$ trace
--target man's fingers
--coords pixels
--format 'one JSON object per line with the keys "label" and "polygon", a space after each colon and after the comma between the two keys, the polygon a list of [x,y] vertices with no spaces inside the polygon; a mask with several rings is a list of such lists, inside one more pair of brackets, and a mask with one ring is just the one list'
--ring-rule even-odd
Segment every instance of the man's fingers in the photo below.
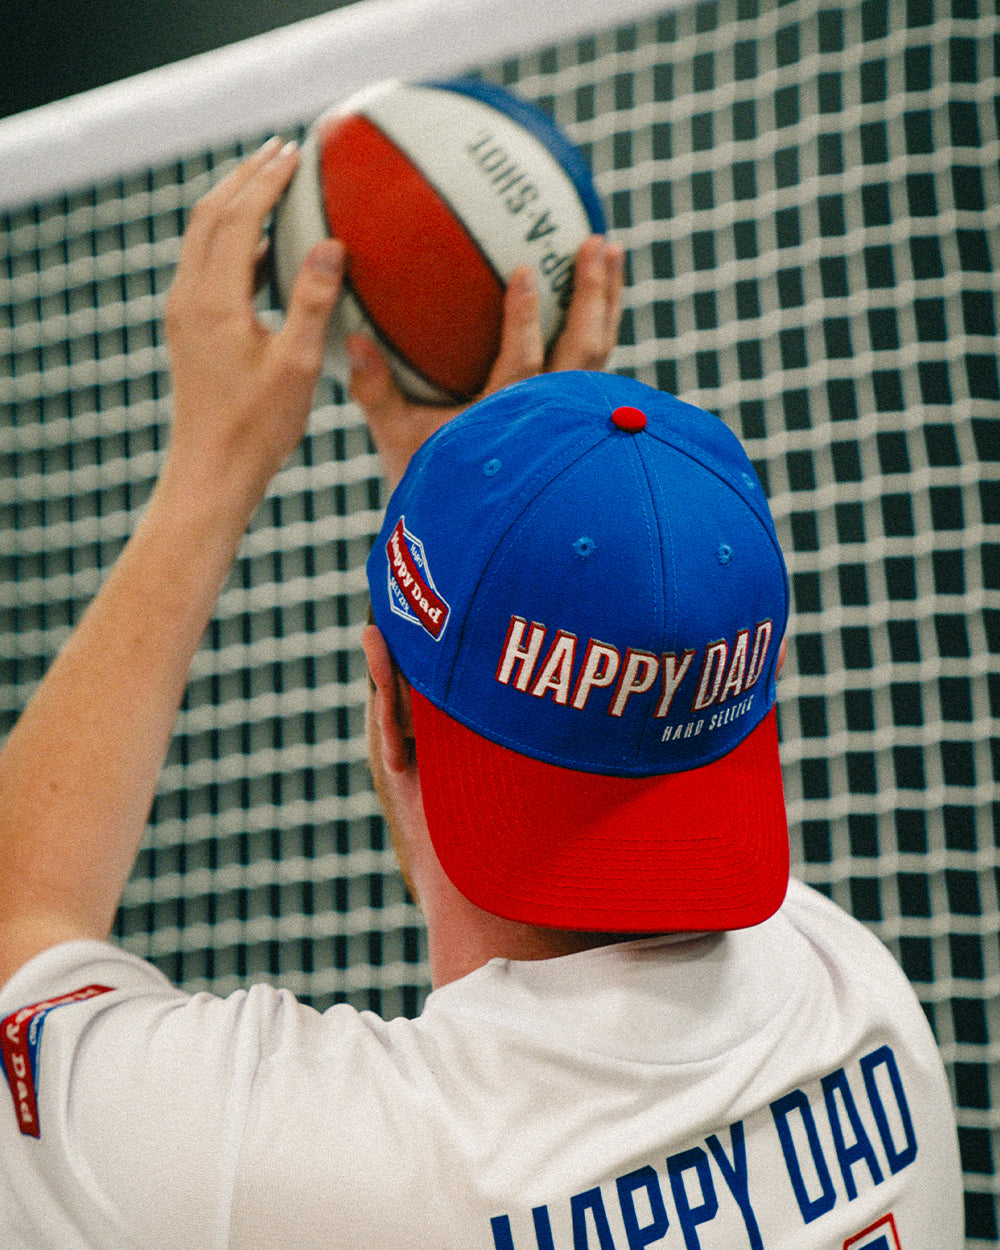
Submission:
{"label": "man's fingers", "polygon": [[504,307],[500,349],[490,373],[483,394],[490,394],[506,386],[533,376],[542,370],[544,363],[544,345],[539,316],[539,298],[536,275],[530,266],[522,266],[510,277],[504,297]]}
{"label": "man's fingers", "polygon": [[262,236],[255,251],[253,260],[254,272],[253,289],[255,296],[266,288],[273,279],[273,257],[271,241],[268,237]]}
{"label": "man's fingers", "polygon": [[617,345],[622,313],[625,273],[626,254],[623,246],[615,243],[609,243],[606,249],[604,259],[604,270],[605,276],[603,346],[605,360]]}
{"label": "man's fingers", "polygon": [[564,328],[553,348],[549,364],[551,369],[594,369],[603,367],[617,342],[624,281],[624,252],[620,245],[608,241],[601,236],[592,236],[580,249],[575,266],[573,295]]}
{"label": "man's fingers", "polygon": [[350,394],[363,411],[381,461],[385,481],[390,492],[397,485],[414,453],[432,434],[461,410],[454,407],[443,407],[409,401],[396,384],[385,356],[373,342],[361,333],[347,337],[346,346],[351,367],[350,380]]}
{"label": "man's fingers", "polygon": [[267,218],[293,174],[298,158],[296,145],[272,140],[236,168],[194,206],[184,236],[175,283],[183,289],[199,287],[213,306],[229,308],[253,295],[258,244]]}
{"label": "man's fingers", "polygon": [[375,344],[362,334],[349,335],[345,344],[350,366],[349,392],[354,400],[370,418],[377,418],[389,408],[400,403],[402,399],[392,377],[387,361]]}
{"label": "man's fingers", "polygon": [[[205,262],[206,272],[212,275],[214,286],[222,302],[243,301],[253,293],[257,247],[267,219],[292,177],[299,159],[297,145],[289,143],[279,148],[254,169],[251,177],[242,183],[236,193],[217,207],[213,230],[206,249]],[[234,265],[234,258],[240,258],[240,263]]]}
{"label": "man's fingers", "polygon": [[553,347],[547,365],[539,315],[539,300],[536,275],[528,265],[513,274],[506,291],[501,346],[483,394],[489,394],[505,386],[538,374],[544,367],[553,370],[602,368],[616,345],[620,321],[624,280],[624,249],[595,234],[581,248],[575,265],[573,294],[564,327]]}
{"label": "man's fingers", "polygon": [[233,199],[264,165],[268,164],[283,147],[279,137],[272,137],[254,153],[243,161],[199,200],[191,210],[182,241],[181,260],[197,267],[204,264],[219,215],[225,206]]}
{"label": "man's fingers", "polygon": [[276,346],[286,360],[306,373],[319,372],[324,355],[328,323],[340,291],[344,268],[344,248],[340,240],[328,239],[315,246],[307,255],[293,285],[284,326],[276,340]]}

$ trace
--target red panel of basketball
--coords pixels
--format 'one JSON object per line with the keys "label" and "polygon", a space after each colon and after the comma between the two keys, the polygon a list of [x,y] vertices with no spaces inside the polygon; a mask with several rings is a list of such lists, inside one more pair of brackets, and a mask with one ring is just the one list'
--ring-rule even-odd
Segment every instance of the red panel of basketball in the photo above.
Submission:
{"label": "red panel of basketball", "polygon": [[322,196],[330,232],[346,244],[350,283],[373,324],[398,353],[423,375],[457,397],[468,398],[481,391],[500,344],[503,289],[500,280],[449,207],[412,162],[365,117],[352,115],[331,121],[320,134],[320,169]]}

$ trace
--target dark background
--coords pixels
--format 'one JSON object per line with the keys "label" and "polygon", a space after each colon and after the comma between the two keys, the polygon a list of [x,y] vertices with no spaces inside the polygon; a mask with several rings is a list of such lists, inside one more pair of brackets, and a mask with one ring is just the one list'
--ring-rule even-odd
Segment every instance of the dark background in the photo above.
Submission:
{"label": "dark background", "polygon": [[343,6],[353,0],[148,0],[147,4],[116,0],[14,0],[8,9],[0,45],[0,118],[66,97]]}

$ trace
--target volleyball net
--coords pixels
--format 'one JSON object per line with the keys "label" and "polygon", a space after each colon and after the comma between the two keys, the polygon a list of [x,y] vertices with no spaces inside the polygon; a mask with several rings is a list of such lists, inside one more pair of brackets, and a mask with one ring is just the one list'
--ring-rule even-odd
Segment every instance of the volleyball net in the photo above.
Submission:
{"label": "volleyball net", "polygon": [[[3,417],[0,429],[0,718],[8,729],[132,530],[160,466],[171,404],[161,317],[188,209],[230,166],[276,128],[295,136],[324,108],[371,80],[464,71],[510,87],[547,110],[584,151],[629,264],[622,337],[611,366],[716,412],[743,438],[767,492],[788,560],[793,596],[789,659],[779,687],[780,734],[796,872],[868,924],[894,952],[917,989],[942,1048],[959,1115],[970,1246],[996,1244],[1000,1020],[1000,731],[1000,376],[996,325],[1000,242],[1000,37],[994,0],[706,0],[671,5],[622,0],[610,12],[589,0],[365,0],[343,11],[1,124]],[[308,434],[256,515],[197,658],[140,858],[117,917],[116,937],[184,987],[226,993],[252,979],[278,982],[319,1007],[345,1000],[389,1015],[419,1011],[428,981],[422,925],[396,871],[364,760],[365,669],[358,640],[368,612],[364,565],[383,507],[377,463],[361,417],[336,378],[322,381]]]}

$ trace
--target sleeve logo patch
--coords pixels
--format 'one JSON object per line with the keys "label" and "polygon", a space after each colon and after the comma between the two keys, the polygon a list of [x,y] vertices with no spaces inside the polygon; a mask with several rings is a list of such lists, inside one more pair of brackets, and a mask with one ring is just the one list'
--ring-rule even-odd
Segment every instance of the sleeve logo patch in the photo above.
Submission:
{"label": "sleeve logo patch", "polygon": [[52,1010],[72,1003],[84,1001],[111,991],[113,987],[94,984],[23,1008],[9,1016],[0,1023],[0,1053],[6,1078],[12,1095],[19,1128],[23,1135],[40,1138],[40,1131],[37,1092],[39,1052],[45,1019]]}
{"label": "sleeve logo patch", "polygon": [[422,542],[405,528],[405,519],[401,516],[387,541],[389,603],[393,612],[419,625],[437,641],[444,632],[451,608],[438,594],[429,571]]}

